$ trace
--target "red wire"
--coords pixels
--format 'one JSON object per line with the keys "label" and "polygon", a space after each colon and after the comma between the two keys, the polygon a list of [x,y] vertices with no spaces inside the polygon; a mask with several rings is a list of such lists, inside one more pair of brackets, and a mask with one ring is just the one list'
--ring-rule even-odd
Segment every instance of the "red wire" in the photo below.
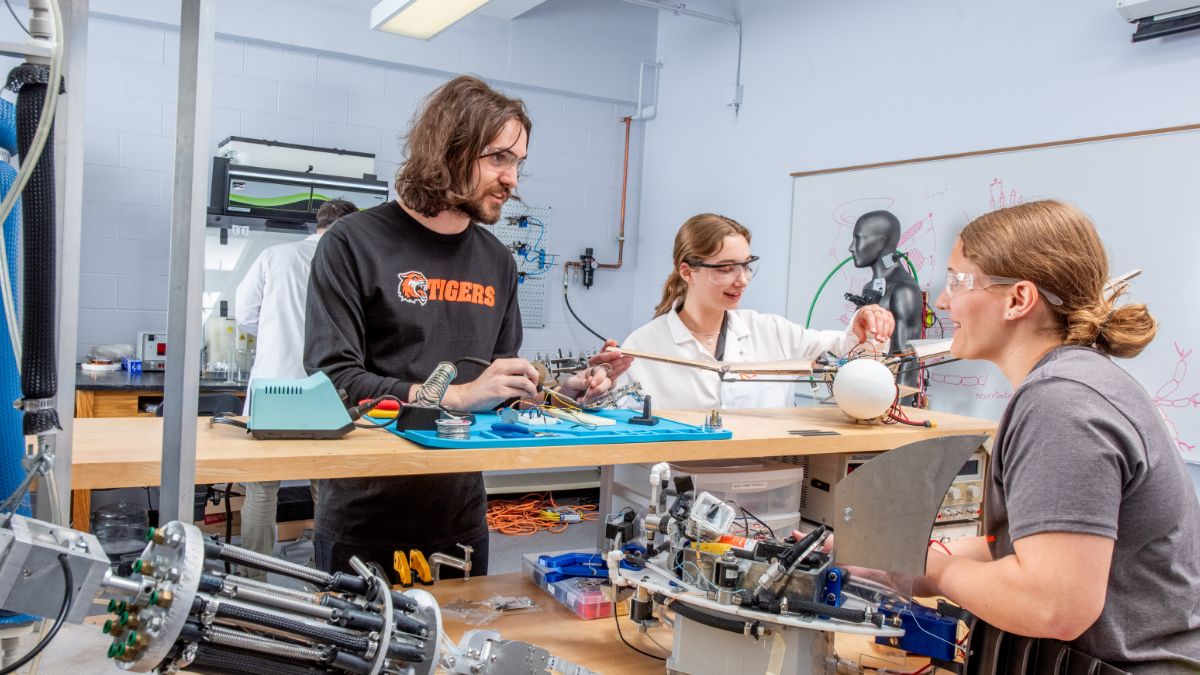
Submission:
{"label": "red wire", "polygon": [[[529,494],[519,499],[511,500],[494,499],[488,502],[487,519],[489,530],[511,535],[531,535],[544,530],[560,534],[568,529],[569,523],[558,520],[548,520],[541,515],[542,510],[553,508],[561,508],[554,500],[552,493],[547,492],[543,494]],[[578,515],[582,521],[598,520],[597,506],[592,503],[566,507]]]}
{"label": "red wire", "polygon": [[952,556],[952,553],[945,544],[938,540],[930,539],[929,542],[929,546],[937,545],[948,555]]}

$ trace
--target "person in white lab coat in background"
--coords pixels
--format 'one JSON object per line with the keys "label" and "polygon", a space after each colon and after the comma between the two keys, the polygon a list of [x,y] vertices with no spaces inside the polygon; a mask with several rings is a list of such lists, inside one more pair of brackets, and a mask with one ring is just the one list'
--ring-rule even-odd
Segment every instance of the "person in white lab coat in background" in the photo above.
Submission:
{"label": "person in white lab coat in background", "polygon": [[[841,357],[863,342],[869,342],[867,349],[884,352],[894,328],[892,313],[876,304],[859,308],[846,330],[812,330],[779,316],[738,308],[744,292],[755,273],[758,256],[750,255],[750,230],[730,218],[706,212],[689,218],[677,232],[673,252],[674,267],[664,286],[662,300],[656,308],[653,320],[637,329],[621,344],[622,348],[703,361],[752,362],[815,358],[828,350]],[[657,409],[777,408],[794,406],[792,382],[721,382],[715,372],[636,358],[616,386],[638,381]]]}
{"label": "person in white lab coat in background", "polygon": [[[257,345],[255,360],[250,373],[250,384],[261,378],[306,378],[307,374],[303,364],[306,300],[311,263],[320,237],[337,219],[359,210],[352,202],[334,198],[318,208],[316,233],[302,240],[270,247],[262,251],[236,289],[235,306],[238,326],[244,332],[256,335]],[[279,481],[244,483],[246,491],[241,526],[242,546],[265,555],[272,555],[276,538],[275,526]],[[265,579],[265,573],[248,567],[242,573],[252,578]],[[244,413],[249,412],[249,391]]]}

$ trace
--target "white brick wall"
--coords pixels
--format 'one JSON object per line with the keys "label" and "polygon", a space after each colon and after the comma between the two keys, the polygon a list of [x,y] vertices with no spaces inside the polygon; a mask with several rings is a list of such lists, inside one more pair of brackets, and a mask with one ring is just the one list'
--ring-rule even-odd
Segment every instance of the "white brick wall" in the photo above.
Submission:
{"label": "white brick wall", "polygon": [[[552,206],[552,250],[562,261],[577,260],[585,245],[593,247],[602,263],[615,261],[623,129],[617,118],[633,111],[627,106],[544,89],[544,81],[568,78],[571,64],[599,73],[585,55],[572,49],[555,59],[537,58],[528,34],[507,50],[524,55],[512,61],[490,18],[466,22],[460,36],[419,44],[397,37],[394,58],[417,67],[365,58],[353,36],[346,36],[346,56],[331,54],[324,43],[284,48],[229,37],[234,32],[220,25],[215,51],[210,148],[231,134],[376,153],[376,173],[389,183],[402,159],[402,136],[422,98],[447,78],[424,70],[430,67],[538,83],[538,89],[509,85],[506,92],[525,100],[535,124],[527,175],[520,188],[528,203]],[[79,357],[95,344],[134,341],[137,331],[164,329],[177,86],[178,34],[175,29],[125,21],[110,14],[90,20],[85,150],[84,260],[81,278]],[[627,298],[632,291],[632,268],[618,273],[600,271],[594,289],[572,288],[574,306],[597,330],[622,340],[630,328]],[[632,30],[618,22],[599,31],[586,21],[572,21],[572,4],[551,2],[537,26],[555,30],[564,46],[611,37],[621,47],[653,55],[653,31]],[[545,329],[526,331],[525,352],[596,347],[594,339],[570,320],[561,301],[561,270],[550,273],[548,323]],[[627,212],[627,240],[635,240],[638,186],[632,182]],[[597,79],[595,91],[605,95],[625,78],[635,80],[636,70]],[[630,176],[640,175],[641,135],[636,122]],[[304,22],[310,3],[298,2],[280,21]],[[587,91],[587,82],[574,78],[571,91]],[[627,245],[626,265],[632,267],[632,247]],[[363,40],[379,40],[363,27]]]}
{"label": "white brick wall", "polygon": [[306,85],[315,85],[317,72],[316,70],[317,57],[298,53],[292,50],[254,45],[245,45],[244,50],[244,74],[251,76],[287,83]]}

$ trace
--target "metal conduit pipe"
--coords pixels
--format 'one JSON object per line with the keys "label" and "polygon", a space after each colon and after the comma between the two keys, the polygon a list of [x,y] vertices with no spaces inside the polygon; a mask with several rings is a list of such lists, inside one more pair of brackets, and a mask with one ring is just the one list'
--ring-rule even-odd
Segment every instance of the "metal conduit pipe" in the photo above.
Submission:
{"label": "metal conduit pipe", "polygon": [[186,670],[192,672],[219,675],[318,675],[327,672],[324,668],[249,654],[211,644],[200,644],[191,665]]}
{"label": "metal conduit pipe", "polygon": [[332,575],[321,571],[262,554],[246,549],[226,544],[220,544],[216,542],[205,541],[205,557],[218,559],[245,565],[269,572],[273,572],[317,584],[323,587],[327,586],[333,579]]}
{"label": "metal conduit pipe", "polygon": [[274,595],[270,592],[234,585],[226,585],[223,594],[230,597],[310,616],[327,621],[330,621],[338,610],[280,595]]}
{"label": "metal conduit pipe", "polygon": [[659,10],[672,12],[677,15],[684,15],[721,23],[735,27],[740,25],[738,21],[717,15],[710,14],[687,8],[685,4],[681,4],[672,5],[652,0],[621,0],[627,3]]}
{"label": "metal conduit pipe", "polygon": [[217,610],[216,619],[227,620],[234,625],[240,625],[260,631],[269,630],[288,635],[324,643],[360,654],[365,653],[372,647],[367,637],[346,635],[327,630],[327,627],[293,619],[287,619],[265,613],[252,609],[222,604]]}
{"label": "metal conduit pipe", "polygon": [[368,640],[362,633],[332,625],[298,617],[265,607],[222,597],[203,599],[208,603],[216,603],[215,616],[233,623],[261,628],[266,627],[297,636],[330,643],[339,647],[363,653],[368,647]]}
{"label": "metal conduit pipe", "polygon": [[683,4],[670,5],[650,0],[621,0],[626,3],[672,13],[715,22],[730,26],[735,30],[737,38],[737,52],[734,99],[729,105],[734,108],[735,117],[740,109],[742,92],[741,75],[742,43],[742,28],[740,20],[733,19],[689,9]]}
{"label": "metal conduit pipe", "polygon": [[219,577],[223,587],[255,589],[289,597],[299,601],[320,604],[321,598],[315,594],[271,584],[265,582],[234,575]]}
{"label": "metal conduit pipe", "polygon": [[269,638],[251,635],[243,632],[217,626],[213,626],[208,632],[208,641],[212,643],[242,649],[293,659],[321,662],[326,658],[323,650],[313,647],[308,647],[291,643],[287,643]]}

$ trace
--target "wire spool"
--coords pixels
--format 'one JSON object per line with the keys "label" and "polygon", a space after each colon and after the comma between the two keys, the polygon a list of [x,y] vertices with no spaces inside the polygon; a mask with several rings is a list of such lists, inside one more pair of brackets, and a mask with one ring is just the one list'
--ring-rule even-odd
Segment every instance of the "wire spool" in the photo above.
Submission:
{"label": "wire spool", "polygon": [[839,368],[833,380],[832,389],[838,407],[848,416],[856,420],[874,420],[886,414],[895,400],[897,391],[894,376],[886,366],[870,358],[861,358],[850,361]]}
{"label": "wire spool", "polygon": [[470,438],[470,433],[471,421],[468,419],[452,418],[442,418],[435,421],[438,438],[447,439],[454,439],[465,440]]}

